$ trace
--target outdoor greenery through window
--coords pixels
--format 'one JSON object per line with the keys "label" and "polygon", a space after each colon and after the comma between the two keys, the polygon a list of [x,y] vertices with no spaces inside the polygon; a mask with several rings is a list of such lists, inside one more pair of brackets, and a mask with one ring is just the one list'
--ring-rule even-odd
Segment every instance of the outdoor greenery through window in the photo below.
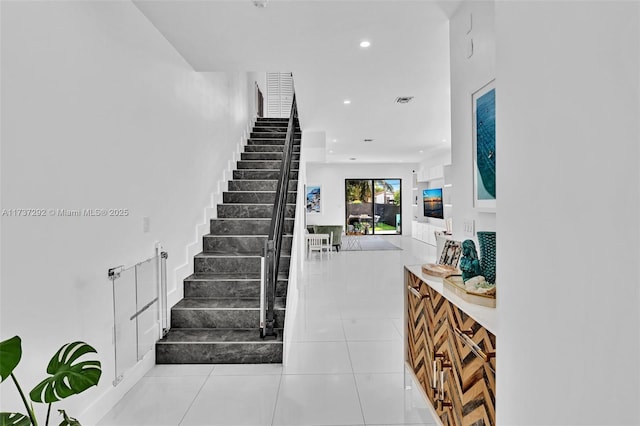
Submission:
{"label": "outdoor greenery through window", "polygon": [[348,232],[354,232],[364,234],[401,234],[401,179],[345,179],[346,212],[345,225]]}

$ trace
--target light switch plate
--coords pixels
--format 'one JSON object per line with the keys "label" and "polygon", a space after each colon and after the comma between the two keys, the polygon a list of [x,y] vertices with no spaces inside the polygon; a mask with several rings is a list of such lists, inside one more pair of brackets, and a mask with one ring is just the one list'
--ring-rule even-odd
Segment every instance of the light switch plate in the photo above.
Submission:
{"label": "light switch plate", "polygon": [[475,221],[472,219],[466,219],[465,218],[463,228],[464,226],[464,235],[466,236],[473,237],[475,234]]}

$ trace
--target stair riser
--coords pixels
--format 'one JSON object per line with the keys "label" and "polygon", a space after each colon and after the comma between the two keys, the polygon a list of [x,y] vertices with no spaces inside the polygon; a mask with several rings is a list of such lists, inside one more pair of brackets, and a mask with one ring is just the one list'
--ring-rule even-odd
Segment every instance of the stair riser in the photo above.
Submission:
{"label": "stair riser", "polygon": [[246,364],[269,363],[282,363],[283,357],[283,347],[282,342],[270,342],[268,343],[201,343],[193,344],[165,343],[156,345],[156,364]]}
{"label": "stair riser", "polygon": [[[240,170],[247,169],[260,170],[264,169],[271,170],[280,170],[282,164],[282,160],[272,160],[244,161],[237,161],[237,169]],[[299,161],[291,161],[291,170],[299,170]]]}
{"label": "stair riser", "polygon": [[[233,180],[228,182],[228,191],[276,191],[278,180]],[[289,190],[294,191],[297,189],[298,181],[296,180],[289,180]]]}
{"label": "stair riser", "polygon": [[[279,133],[286,134],[288,128],[288,124],[278,126],[272,125],[265,126],[261,124],[255,126],[252,130],[257,133]],[[299,128],[295,129],[297,134],[302,134]]]}
{"label": "stair riser", "polygon": [[[250,138],[254,139],[255,138],[270,138],[277,139],[281,138],[284,140],[286,137],[286,132],[258,131],[252,131],[250,134]],[[297,131],[294,135],[294,139],[301,140],[301,133]]]}
{"label": "stair riser", "polygon": [[[267,145],[278,146],[283,147],[285,142],[285,138],[278,139],[273,137],[269,138],[261,137],[263,138],[254,138],[256,137],[248,139],[247,146],[258,145]],[[293,150],[296,151],[296,146],[299,146],[300,142],[300,138],[295,138]]]}
{"label": "stair riser", "polygon": [[[194,268],[196,273],[204,272],[223,273],[235,272],[256,273],[260,273],[261,269],[260,257],[255,256],[239,257],[219,257],[196,257],[194,260]],[[288,275],[290,257],[281,257],[278,273]]]}
{"label": "stair riser", "polygon": [[[275,192],[223,192],[223,202],[231,204],[238,203],[249,204],[253,203],[258,204],[274,204],[275,200]],[[296,202],[297,192],[288,192],[286,202],[293,204]]]}
{"label": "stair riser", "polygon": [[[288,122],[290,117],[288,116],[286,117],[257,117],[256,122],[256,123],[273,122]],[[299,121],[297,118],[293,118],[295,123],[299,123]]]}
{"label": "stair riser", "polygon": [[[255,124],[255,127],[275,127],[286,128],[288,125],[288,119],[278,119],[270,121],[266,121],[262,119],[258,119]],[[300,125],[296,124],[296,130],[300,130],[299,126]]]}
{"label": "stair riser", "polygon": [[[189,280],[185,280],[184,285],[184,297],[197,298],[226,297],[251,298],[256,297],[260,297],[260,280],[238,280],[218,281],[208,280],[210,281],[199,280],[195,281]],[[276,297],[286,297],[288,281],[283,280],[279,280],[276,285]]]}
{"label": "stair riser", "polygon": [[[210,225],[210,233],[216,235],[268,235],[270,226],[270,218],[266,219],[246,219],[242,220],[234,219],[212,219]],[[290,219],[285,221],[285,225],[284,234],[293,234],[294,220]]]}
{"label": "stair riser", "polygon": [[[203,251],[206,253],[225,253],[234,254],[263,252],[267,236],[243,236],[239,237],[229,236],[212,236],[208,235],[203,237]],[[284,235],[282,241],[282,251],[291,252],[292,236],[288,236]]]}
{"label": "stair riser", "polygon": [[[217,218],[271,218],[272,216],[274,206],[267,204],[257,204],[253,205],[241,204],[219,204],[217,207]],[[295,217],[295,205],[287,204],[285,211],[285,217],[290,218]]]}
{"label": "stair riser", "polygon": [[[276,180],[279,178],[280,170],[233,170],[233,179],[242,180]],[[291,171],[289,175],[290,180],[298,180],[298,171]]]}
{"label": "stair riser", "polygon": [[[263,145],[255,144],[252,145],[246,145],[244,149],[245,153],[270,152],[277,152],[282,153],[285,145],[281,145],[265,144]],[[296,144],[293,148],[293,153],[300,153],[300,145]]]}
{"label": "stair riser", "polygon": [[[282,152],[246,152],[241,154],[241,160],[246,161],[246,160],[255,161],[257,160],[262,161],[271,161],[282,160],[283,154]],[[300,153],[294,153],[291,158],[296,161],[300,159]]]}
{"label": "stair riser", "polygon": [[[233,310],[224,310],[204,309],[200,310],[192,309],[172,309],[171,314],[171,328],[255,328],[259,327],[260,313],[258,309],[252,310],[239,309]],[[281,329],[284,325],[285,311],[276,309],[275,313],[276,327]]]}

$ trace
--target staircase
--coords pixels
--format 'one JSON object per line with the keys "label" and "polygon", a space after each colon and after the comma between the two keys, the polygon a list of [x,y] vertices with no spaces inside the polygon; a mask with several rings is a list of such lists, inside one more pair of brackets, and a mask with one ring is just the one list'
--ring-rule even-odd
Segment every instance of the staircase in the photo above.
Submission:
{"label": "staircase", "polygon": [[171,309],[171,330],[156,346],[156,364],[225,363],[282,363],[283,333],[290,256],[293,230],[300,151],[300,132],[297,120],[285,220],[281,259],[276,287],[275,324],[278,333],[276,340],[263,340],[260,336],[260,283],[261,257],[270,227],[287,128],[287,119],[259,118],[228,186],[228,192],[223,193],[223,203],[217,206],[217,219],[211,219],[210,234],[203,236],[203,252],[195,256],[194,274],[184,280],[184,298]]}

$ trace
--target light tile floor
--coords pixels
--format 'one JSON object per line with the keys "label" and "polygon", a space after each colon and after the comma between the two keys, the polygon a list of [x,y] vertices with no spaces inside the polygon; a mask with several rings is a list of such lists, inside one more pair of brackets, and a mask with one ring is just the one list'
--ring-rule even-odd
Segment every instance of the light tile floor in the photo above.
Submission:
{"label": "light tile floor", "polygon": [[339,252],[321,261],[317,255],[312,255],[305,263],[299,285],[299,300],[285,366],[277,365],[157,365],[100,421],[99,426],[178,425],[204,426],[225,425],[338,425],[345,426],[368,425],[431,425],[436,423],[420,392],[410,380],[404,371],[403,264],[421,264],[435,257],[435,248],[408,237],[386,236],[383,238],[404,249],[396,251]]}

